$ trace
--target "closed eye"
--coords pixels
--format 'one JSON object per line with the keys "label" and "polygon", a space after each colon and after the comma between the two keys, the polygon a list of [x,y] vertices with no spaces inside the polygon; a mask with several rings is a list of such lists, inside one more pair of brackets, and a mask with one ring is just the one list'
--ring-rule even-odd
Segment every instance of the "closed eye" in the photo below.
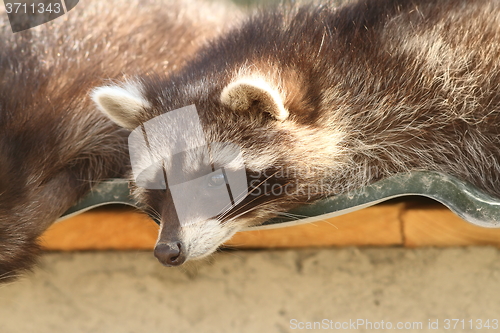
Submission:
{"label": "closed eye", "polygon": [[225,175],[223,174],[221,170],[212,173],[208,175],[207,176],[206,186],[209,188],[219,188],[225,185],[226,183]]}

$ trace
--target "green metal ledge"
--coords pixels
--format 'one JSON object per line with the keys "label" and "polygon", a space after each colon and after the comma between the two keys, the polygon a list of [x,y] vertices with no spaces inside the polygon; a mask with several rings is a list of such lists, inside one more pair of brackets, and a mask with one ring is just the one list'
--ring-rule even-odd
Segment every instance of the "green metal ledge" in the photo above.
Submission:
{"label": "green metal ledge", "polygon": [[[304,205],[289,212],[290,217],[273,219],[258,227],[251,229],[263,229],[281,227],[317,221],[362,209],[393,198],[412,195],[428,197],[441,203],[463,219],[475,225],[491,228],[500,228],[500,199],[492,197],[471,185],[456,178],[435,172],[413,172],[396,175],[355,191],[317,201],[308,205]],[[128,181],[123,179],[114,179],[100,184],[76,205],[66,212],[59,220],[67,218],[93,208],[109,204],[123,204],[135,207],[135,203],[129,196]]]}

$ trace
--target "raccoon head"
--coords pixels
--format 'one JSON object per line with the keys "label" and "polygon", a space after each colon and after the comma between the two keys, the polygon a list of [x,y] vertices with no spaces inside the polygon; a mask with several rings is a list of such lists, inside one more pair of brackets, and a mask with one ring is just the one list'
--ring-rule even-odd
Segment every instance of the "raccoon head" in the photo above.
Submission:
{"label": "raccoon head", "polygon": [[317,172],[325,172],[338,152],[339,134],[331,135],[318,126],[300,123],[293,113],[294,105],[276,83],[258,76],[241,76],[228,80],[202,80],[188,84],[169,79],[148,78],[113,86],[100,87],[93,91],[92,98],[100,110],[118,125],[132,130],[129,141],[133,180],[135,184],[134,195],[147,211],[160,222],[160,231],[154,254],[165,266],[179,265],[190,259],[202,258],[214,252],[221,244],[243,228],[258,225],[273,217],[282,214],[294,206],[324,195],[326,190],[318,187],[318,180],[325,177]]}

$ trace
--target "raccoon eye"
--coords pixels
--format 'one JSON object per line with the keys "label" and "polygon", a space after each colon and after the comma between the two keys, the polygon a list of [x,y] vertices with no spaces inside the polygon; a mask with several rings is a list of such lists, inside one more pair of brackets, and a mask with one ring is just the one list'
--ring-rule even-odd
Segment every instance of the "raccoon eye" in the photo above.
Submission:
{"label": "raccoon eye", "polygon": [[222,172],[217,172],[219,173],[213,173],[207,176],[207,187],[212,188],[216,188],[220,187],[226,183],[224,175]]}

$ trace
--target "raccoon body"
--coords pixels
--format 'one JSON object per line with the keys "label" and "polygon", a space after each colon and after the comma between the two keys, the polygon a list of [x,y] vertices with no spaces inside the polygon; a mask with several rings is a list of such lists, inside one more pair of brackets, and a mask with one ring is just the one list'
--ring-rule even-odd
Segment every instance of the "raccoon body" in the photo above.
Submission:
{"label": "raccoon body", "polygon": [[[100,109],[122,127],[133,129],[169,112],[190,105],[195,105],[208,142],[232,142],[240,148],[250,190],[244,199],[212,218],[185,224],[180,222],[173,190],[136,187],[135,196],[160,217],[162,226],[155,253],[164,265],[178,265],[187,260],[206,256],[237,231],[245,227],[259,224],[297,205],[358,188],[397,173],[418,170],[429,170],[447,173],[473,184],[494,196],[500,197],[500,93],[500,4],[496,1],[436,0],[361,0],[338,8],[329,3],[280,7],[257,14],[199,51],[196,57],[179,72],[172,75],[138,76],[128,86],[112,85],[95,89],[93,97]],[[227,151],[212,149],[208,161],[213,165],[225,159]],[[197,173],[192,158],[186,156],[184,164],[176,164],[187,173]],[[149,139],[162,137],[162,129],[152,127]],[[155,150],[159,157],[171,154],[165,145]],[[172,165],[168,159],[163,159],[163,173],[168,174]],[[200,187],[200,191],[210,198],[210,191]],[[185,142],[190,140],[189,133],[185,133]],[[207,179],[206,189],[214,179]]]}
{"label": "raccoon body", "polygon": [[227,5],[192,1],[159,0],[105,1],[92,0],[82,2],[66,15],[44,25],[14,34],[10,30],[8,18],[4,10],[0,10],[0,255],[0,281],[13,277],[34,263],[38,252],[37,237],[95,184],[106,178],[123,176],[128,167],[126,139],[128,133],[117,126],[96,109],[88,95],[92,87],[114,80],[126,80],[127,76],[154,71],[167,74],[177,71],[210,38],[222,32],[241,15],[238,10]]}

